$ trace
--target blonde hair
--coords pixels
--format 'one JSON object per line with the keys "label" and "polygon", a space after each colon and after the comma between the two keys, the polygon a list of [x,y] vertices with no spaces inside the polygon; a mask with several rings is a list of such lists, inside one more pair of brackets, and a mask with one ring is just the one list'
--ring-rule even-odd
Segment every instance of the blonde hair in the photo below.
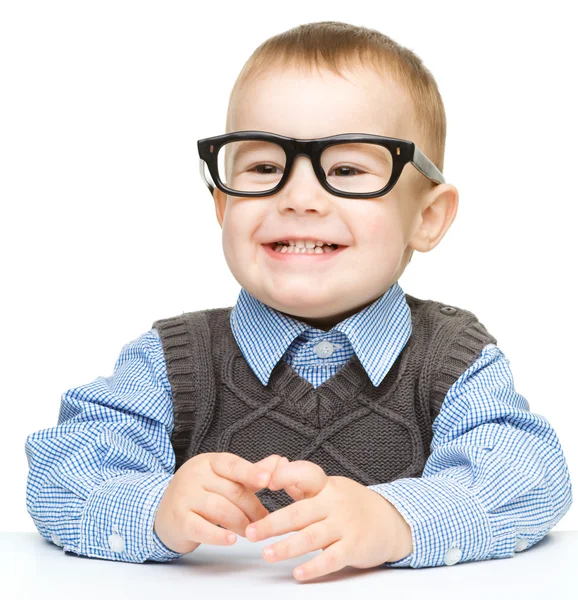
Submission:
{"label": "blonde hair", "polygon": [[372,67],[377,73],[389,77],[407,92],[413,106],[412,118],[414,127],[422,141],[420,148],[443,173],[446,127],[446,119],[444,105],[434,77],[415,53],[397,43],[387,36],[376,30],[337,21],[323,21],[300,25],[270,38],[257,47],[244,65],[235,82],[230,95],[226,124],[226,132],[230,132],[232,105],[235,97],[249,80],[274,67],[300,66],[326,68],[343,78],[342,69],[357,65]]}

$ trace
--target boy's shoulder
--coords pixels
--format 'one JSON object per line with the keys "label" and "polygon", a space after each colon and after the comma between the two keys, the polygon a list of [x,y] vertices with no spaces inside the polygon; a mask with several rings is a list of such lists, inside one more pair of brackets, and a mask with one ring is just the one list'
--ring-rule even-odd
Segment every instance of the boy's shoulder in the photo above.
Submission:
{"label": "boy's shoulder", "polygon": [[431,299],[422,299],[406,294],[406,299],[412,313],[412,334],[428,359],[423,373],[427,382],[424,387],[430,390],[430,404],[433,416],[438,414],[449,389],[480,355],[483,349],[490,344],[497,345],[497,340],[473,312],[462,307]]}
{"label": "boy's shoulder", "polygon": [[181,327],[186,327],[192,325],[218,321],[223,322],[231,313],[233,306],[223,307],[211,308],[185,312],[173,316],[156,319],[152,324],[152,328],[165,331]]}
{"label": "boy's shoulder", "polygon": [[486,343],[497,343],[497,339],[490,333],[474,312],[462,307],[437,300],[419,298],[406,293],[405,297],[412,316],[412,324],[414,328],[419,326],[431,334],[445,331],[447,335],[452,335],[458,337],[462,335],[474,335]]}
{"label": "boy's shoulder", "polygon": [[406,302],[412,311],[424,311],[433,315],[454,316],[458,318],[477,318],[473,312],[462,307],[437,300],[429,299],[424,299],[405,293]]}

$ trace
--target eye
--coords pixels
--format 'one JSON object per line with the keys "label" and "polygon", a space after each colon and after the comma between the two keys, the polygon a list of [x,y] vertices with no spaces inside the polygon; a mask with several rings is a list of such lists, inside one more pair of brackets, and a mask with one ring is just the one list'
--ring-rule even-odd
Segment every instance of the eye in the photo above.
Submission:
{"label": "eye", "polygon": [[344,170],[346,175],[348,174],[352,174],[352,172],[357,172],[355,173],[361,174],[365,172],[360,170],[354,167],[348,166],[338,166],[340,167],[336,167],[327,173],[329,174],[330,176],[331,172],[339,170],[343,172]]}
{"label": "eye", "polygon": [[[283,170],[270,164],[259,164],[247,170],[250,171],[255,171],[255,170],[260,174],[264,174],[268,175],[275,174],[274,170],[278,169],[277,170],[281,171]],[[268,169],[273,169],[273,171],[272,171]]]}

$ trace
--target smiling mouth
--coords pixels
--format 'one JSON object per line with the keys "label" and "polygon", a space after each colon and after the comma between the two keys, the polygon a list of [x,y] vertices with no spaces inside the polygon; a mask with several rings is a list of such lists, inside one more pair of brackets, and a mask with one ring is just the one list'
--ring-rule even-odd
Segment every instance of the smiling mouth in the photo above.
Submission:
{"label": "smiling mouth", "polygon": [[300,248],[293,246],[278,245],[277,242],[272,243],[262,244],[265,251],[274,261],[278,261],[282,263],[287,261],[306,264],[323,264],[329,261],[333,262],[333,258],[338,256],[348,248],[348,246],[340,245],[331,245],[317,246],[314,248]]}
{"label": "smiling mouth", "polygon": [[330,253],[340,248],[344,248],[346,246],[340,246],[336,244],[324,244],[321,246],[316,246],[312,248],[304,247],[300,247],[281,242],[271,242],[273,243],[263,244],[275,252],[286,254],[325,254]]}

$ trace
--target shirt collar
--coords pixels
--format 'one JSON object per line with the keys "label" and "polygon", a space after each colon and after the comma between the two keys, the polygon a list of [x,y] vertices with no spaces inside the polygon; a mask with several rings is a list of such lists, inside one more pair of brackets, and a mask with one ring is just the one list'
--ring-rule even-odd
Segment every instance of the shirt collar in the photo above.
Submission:
{"label": "shirt collar", "polygon": [[379,385],[399,355],[411,333],[411,312],[400,284],[396,281],[386,292],[370,305],[337,324],[328,332],[312,327],[296,318],[283,314],[262,302],[242,288],[230,315],[230,321],[232,332],[243,355],[252,370],[261,382],[266,386],[273,369],[291,345],[303,332],[307,332],[310,339],[313,333],[316,341],[330,337],[332,332],[338,331],[346,336],[374,386]]}

